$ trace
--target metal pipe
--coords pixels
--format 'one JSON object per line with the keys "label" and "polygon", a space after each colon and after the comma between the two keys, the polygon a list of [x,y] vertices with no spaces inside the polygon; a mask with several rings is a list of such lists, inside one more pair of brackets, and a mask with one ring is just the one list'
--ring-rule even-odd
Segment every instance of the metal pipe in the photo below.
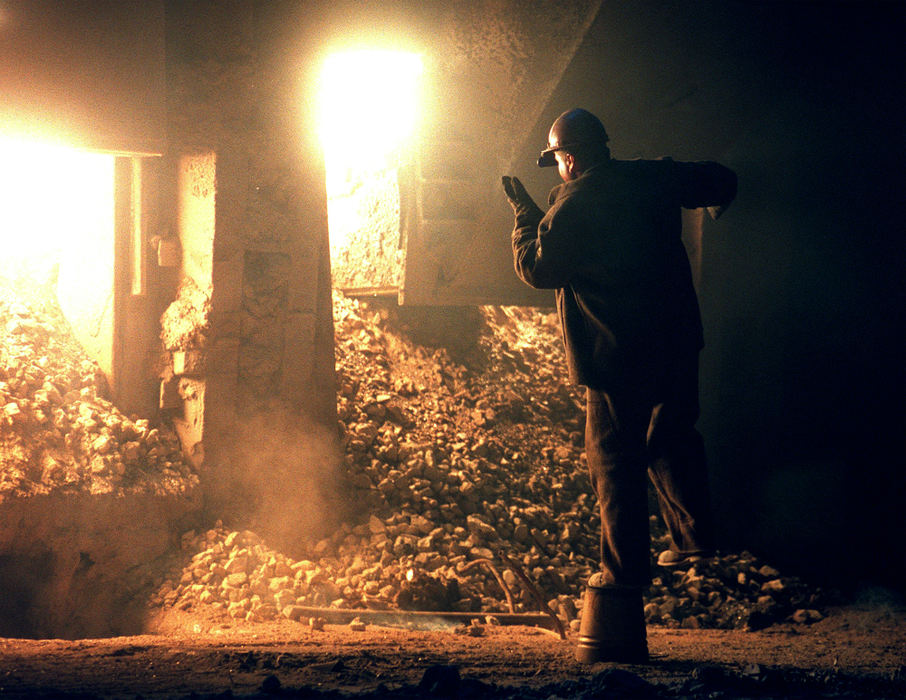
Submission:
{"label": "metal pipe", "polygon": [[489,569],[497,581],[498,585],[500,586],[506,597],[509,609],[511,613],[515,613],[515,605],[512,593],[505,581],[489,559],[481,558],[472,561],[462,568],[462,572],[465,573],[470,569],[479,564],[484,565]]}
{"label": "metal pipe", "polygon": [[538,613],[497,613],[434,611],[378,610],[312,607],[306,606],[294,606],[293,612],[301,618],[323,618],[328,624],[347,624],[356,618],[368,624],[429,629],[445,623],[449,625],[469,624],[472,620],[492,617],[502,625],[507,626],[517,625],[536,626],[556,630],[550,615]]}
{"label": "metal pipe", "polygon": [[540,592],[520,566],[513,561],[506,553],[498,548],[497,554],[511,569],[518,577],[529,592],[535,599],[542,611],[546,611],[549,618],[554,624],[554,628],[560,635],[561,639],[566,640],[567,638],[565,628],[557,615],[552,611],[547,603],[543,598]]}

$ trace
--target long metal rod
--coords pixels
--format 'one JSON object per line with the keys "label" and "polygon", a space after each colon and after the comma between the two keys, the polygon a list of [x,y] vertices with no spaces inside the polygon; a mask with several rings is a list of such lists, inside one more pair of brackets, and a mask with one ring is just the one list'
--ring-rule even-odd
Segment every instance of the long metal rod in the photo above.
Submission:
{"label": "long metal rod", "polygon": [[493,563],[490,559],[481,558],[472,561],[462,568],[463,574],[475,566],[480,565],[484,565],[489,569],[504,593],[506,597],[509,609],[511,613],[515,613],[515,606],[513,596],[511,591],[501,575],[493,565]]}
{"label": "long metal rod", "polygon": [[560,635],[563,640],[567,639],[566,631],[562,623],[555,613],[551,610],[548,604],[543,598],[540,592],[520,566],[513,561],[502,549],[498,549],[497,554],[511,569],[522,582],[525,587],[535,599],[542,611],[546,611],[549,618],[554,623],[554,628]]}
{"label": "long metal rod", "polygon": [[467,624],[476,619],[493,618],[502,625],[516,625],[535,626],[556,630],[550,615],[538,613],[497,613],[475,612],[423,611],[353,609],[296,606],[293,612],[298,614],[300,618],[322,618],[329,624],[347,624],[356,618],[368,624],[414,628],[422,627],[426,629],[442,624]]}

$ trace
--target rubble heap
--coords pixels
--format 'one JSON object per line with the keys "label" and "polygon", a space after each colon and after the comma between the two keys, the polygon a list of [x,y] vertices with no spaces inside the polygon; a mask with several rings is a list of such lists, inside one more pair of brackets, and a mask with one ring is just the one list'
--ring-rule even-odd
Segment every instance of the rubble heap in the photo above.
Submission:
{"label": "rubble heap", "polygon": [[126,416],[108,400],[106,380],[97,363],[88,357],[74,338],[53,294],[41,289],[24,290],[9,283],[0,284],[0,467],[0,499],[56,492],[102,494],[117,492],[172,494],[183,493],[197,483],[197,477],[183,459],[176,435],[162,426],[153,426],[146,420]]}
{"label": "rubble heap", "polygon": [[[377,302],[365,303],[335,295],[338,412],[345,451],[345,478],[357,513],[326,539],[304,544],[305,555],[295,560],[267,547],[254,532],[231,530],[218,523],[208,531],[187,533],[183,544],[192,561],[157,593],[153,604],[189,608],[202,604],[240,619],[298,618],[300,606],[331,606],[344,608],[446,610],[489,613],[537,611],[540,600],[567,621],[576,619],[586,578],[597,569],[599,518],[583,455],[583,414],[581,395],[567,383],[555,315],[540,310],[488,307],[474,310],[472,334],[464,340],[459,329],[434,343],[414,340],[421,329],[394,306]],[[653,578],[644,610],[650,624],[690,628],[758,628],[785,619],[806,623],[819,619],[826,594],[778,571],[748,553],[724,555],[679,572],[657,568],[655,555],[669,544],[661,521],[651,516]]]}
{"label": "rubble heap", "polygon": [[[152,606],[201,607],[240,619],[299,618],[301,607],[442,610],[482,613],[537,611],[543,604],[569,622],[577,616],[585,581],[597,569],[599,516],[584,462],[582,396],[567,383],[555,315],[544,311],[498,307],[458,310],[446,325],[441,309],[434,337],[425,338],[423,319],[414,320],[392,304],[359,302],[336,294],[335,303],[339,428],[345,450],[343,474],[353,511],[329,538],[299,542],[303,555],[292,558],[267,546],[256,533],[215,523],[209,530],[185,533],[182,550],[189,561],[152,596]],[[123,414],[105,398],[103,374],[74,341],[58,307],[45,296],[1,289],[0,307],[0,499],[60,491],[96,494],[135,491],[178,493],[197,482],[169,430]],[[819,619],[827,594],[779,572],[750,554],[727,554],[678,573],[656,567],[656,554],[668,546],[663,524],[651,516],[653,581],[645,599],[648,623],[677,627],[757,628],[784,619],[805,623]]]}

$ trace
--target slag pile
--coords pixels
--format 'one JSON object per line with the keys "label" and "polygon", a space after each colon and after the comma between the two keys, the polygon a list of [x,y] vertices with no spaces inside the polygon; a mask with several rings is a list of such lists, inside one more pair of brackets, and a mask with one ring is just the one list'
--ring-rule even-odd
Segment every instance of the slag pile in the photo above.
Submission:
{"label": "slag pile", "polygon": [[[337,294],[334,301],[339,418],[345,452],[345,475],[354,511],[332,536],[304,545],[305,555],[294,559],[271,549],[253,532],[232,530],[220,523],[205,532],[185,533],[184,546],[192,558],[188,566],[159,591],[154,604],[183,607],[211,606],[237,619],[299,618],[302,606],[331,606],[344,608],[446,610],[482,613],[538,611],[538,596],[565,621],[575,620],[586,580],[597,568],[599,519],[583,453],[584,404],[578,390],[568,384],[555,314],[535,310],[493,307],[459,311],[448,326],[440,309],[432,322],[436,332],[426,341],[424,324],[389,304],[359,302]],[[653,515],[651,545],[654,579],[645,599],[648,623],[687,628],[756,628],[787,619],[805,623],[820,619],[825,594],[781,573],[747,553],[726,555],[678,573],[656,567],[654,560],[668,545],[662,524]],[[523,575],[531,581],[535,592],[520,583]]]}
{"label": "slag pile", "polygon": [[73,336],[53,294],[42,290],[25,291],[11,284],[0,284],[0,499],[55,492],[99,494],[137,491],[162,494],[183,492],[198,480],[182,457],[176,436],[161,426],[152,426],[149,421],[126,416],[108,400],[106,380],[97,363],[87,356]]}

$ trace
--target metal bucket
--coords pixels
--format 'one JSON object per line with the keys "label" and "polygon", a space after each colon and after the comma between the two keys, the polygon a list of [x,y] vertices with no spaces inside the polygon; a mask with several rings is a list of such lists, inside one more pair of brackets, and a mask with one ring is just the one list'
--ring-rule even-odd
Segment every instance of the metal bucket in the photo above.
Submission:
{"label": "metal bucket", "polygon": [[589,584],[586,589],[580,625],[576,659],[582,663],[610,662],[643,663],[648,660],[647,640],[641,588],[615,585],[596,586]]}

